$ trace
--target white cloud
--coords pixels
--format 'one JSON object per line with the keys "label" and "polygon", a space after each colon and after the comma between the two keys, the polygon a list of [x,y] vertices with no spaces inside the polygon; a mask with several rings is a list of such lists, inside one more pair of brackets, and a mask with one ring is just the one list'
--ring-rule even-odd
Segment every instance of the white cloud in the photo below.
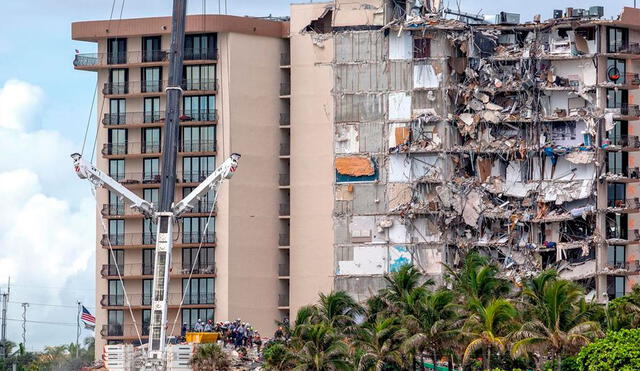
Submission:
{"label": "white cloud", "polygon": [[[8,274],[17,285],[12,291],[13,296],[27,302],[73,305],[78,296],[70,295],[63,287],[73,287],[87,290],[84,296],[86,304],[94,282],[85,279],[80,282],[75,281],[79,277],[92,277],[94,273],[95,239],[95,200],[91,197],[88,183],[80,181],[73,171],[70,153],[77,151],[76,145],[56,131],[39,129],[45,100],[43,91],[37,86],[21,81],[9,80],[0,89],[0,202],[0,282],[4,283]],[[68,336],[56,330],[67,330],[54,327],[34,326],[30,332],[30,348],[69,342]],[[74,313],[56,311],[51,308],[33,308],[38,314],[38,320],[53,322],[75,322]],[[19,326],[9,325],[10,340],[19,340]],[[19,317],[16,312],[10,318]]]}

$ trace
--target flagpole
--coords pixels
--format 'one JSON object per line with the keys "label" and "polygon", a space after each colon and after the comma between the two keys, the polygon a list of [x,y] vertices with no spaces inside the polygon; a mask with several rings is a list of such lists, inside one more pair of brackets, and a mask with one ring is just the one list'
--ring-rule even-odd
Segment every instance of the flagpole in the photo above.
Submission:
{"label": "flagpole", "polygon": [[76,303],[78,304],[77,323],[76,342],[76,353],[75,357],[78,358],[79,352],[79,346],[80,326],[80,322],[81,306],[81,302],[79,301]]}

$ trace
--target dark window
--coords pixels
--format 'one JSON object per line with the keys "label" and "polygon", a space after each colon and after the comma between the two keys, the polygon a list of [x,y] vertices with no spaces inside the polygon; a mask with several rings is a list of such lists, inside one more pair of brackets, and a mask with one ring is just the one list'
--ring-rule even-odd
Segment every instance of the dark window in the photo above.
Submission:
{"label": "dark window", "polygon": [[621,59],[607,59],[607,77],[608,81],[618,84],[623,84],[627,83],[626,78],[626,64],[625,60]]}
{"label": "dark window", "polygon": [[625,207],[626,203],[626,184],[622,183],[609,183],[607,186],[607,190],[608,202],[607,207],[617,208],[621,208]]}
{"label": "dark window", "polygon": [[203,309],[182,309],[182,323],[186,323],[191,330],[194,326],[199,319],[205,321],[205,322],[209,320],[214,320],[214,312],[213,308],[207,308]]}
{"label": "dark window", "polygon": [[[214,243],[214,236],[215,218],[212,217],[207,227],[206,225],[208,217],[184,217],[182,220],[182,230],[183,238],[182,236],[183,243],[198,243],[203,242],[210,243]],[[206,226],[206,234],[204,232]]]}
{"label": "dark window", "polygon": [[155,244],[155,238],[157,230],[157,226],[151,219],[147,218],[146,217],[143,221],[143,244],[146,245],[151,245]]}
{"label": "dark window", "polygon": [[108,323],[107,336],[123,336],[124,318],[124,314],[123,310],[108,310]]}
{"label": "dark window", "polygon": [[216,90],[215,65],[190,65],[184,67],[184,80],[183,89],[188,90]]}
{"label": "dark window", "polygon": [[607,53],[619,53],[625,51],[628,47],[628,29],[622,28],[612,27],[608,27],[607,32]]}
{"label": "dark window", "polygon": [[150,320],[151,314],[151,310],[147,309],[143,309],[145,310],[142,310],[142,336],[145,336],[149,335]]}
{"label": "dark window", "polygon": [[108,215],[124,215],[124,201],[122,197],[116,193],[112,192],[113,191],[108,191],[108,196],[109,202],[107,206]]}
{"label": "dark window", "polygon": [[143,249],[142,254],[142,271],[143,275],[152,275],[154,270],[155,249]]}
{"label": "dark window", "polygon": [[162,86],[162,72],[161,67],[148,67],[144,68],[141,68],[141,82],[142,80],[141,91],[142,93],[149,92],[161,92],[163,87]]}
{"label": "dark window", "polygon": [[159,158],[145,158],[143,161],[143,182],[148,183],[160,182],[160,177]]}
{"label": "dark window", "polygon": [[607,293],[610,300],[612,299],[621,297],[625,295],[626,287],[626,280],[624,276],[607,276]]}
{"label": "dark window", "polygon": [[424,58],[431,58],[431,39],[427,38],[415,38],[413,41],[413,58],[417,59]]}
{"label": "dark window", "polygon": [[216,45],[217,41],[216,34],[199,34],[193,35],[185,35],[185,41],[184,60],[212,60],[216,59]]}
{"label": "dark window", "polygon": [[215,96],[211,95],[203,95],[201,96],[185,96],[183,99],[183,115],[180,120],[187,121],[215,121]]}
{"label": "dark window", "polygon": [[162,50],[161,49],[161,36],[155,36],[151,37],[143,37],[142,40],[143,53],[142,54],[142,62],[155,62],[163,60],[165,58]]}
{"label": "dark window", "polygon": [[607,262],[609,266],[617,268],[623,268],[625,264],[626,260],[626,245],[609,245],[608,248],[608,258]]}
{"label": "dark window", "polygon": [[625,115],[624,109],[627,108],[628,100],[628,90],[611,89],[607,89],[607,108],[614,108],[612,109],[618,108],[623,109],[622,114]]}
{"label": "dark window", "polygon": [[628,215],[626,214],[610,213],[606,215],[607,237],[609,239],[619,239],[626,240],[628,236]]}
{"label": "dark window", "polygon": [[109,174],[114,180],[119,181],[124,179],[125,177],[125,160],[121,159],[114,160],[112,159],[110,160],[109,161]]}
{"label": "dark window", "polygon": [[[109,238],[112,245],[124,245],[124,229],[125,227],[124,220],[116,220],[113,219],[109,220],[108,229]],[[118,251],[117,249],[113,252]],[[118,250],[121,251],[123,250]]]}
{"label": "dark window", "polygon": [[192,278],[189,284],[189,279],[183,279],[183,286],[184,304],[213,304],[215,300],[214,278]]}
{"label": "dark window", "polygon": [[628,171],[628,152],[607,152],[607,160],[608,172],[615,174],[627,175]]}
{"label": "dark window", "polygon": [[183,274],[189,274],[193,268],[193,274],[211,274],[215,273],[214,257],[214,248],[201,248],[198,254],[198,248],[182,248],[182,268]]}
{"label": "dark window", "polygon": [[[209,213],[213,207],[214,194],[213,190],[210,190],[197,201],[193,206],[192,213]],[[183,198],[189,195],[196,187],[183,187]]]}
{"label": "dark window", "polygon": [[161,140],[160,133],[160,128],[142,128],[142,153],[160,153]]}
{"label": "dark window", "polygon": [[207,126],[190,126],[182,127],[181,138],[181,152],[194,152],[215,151],[215,127],[211,125]]}
{"label": "dark window", "polygon": [[199,157],[183,157],[183,182],[200,182],[207,178],[215,168],[215,156],[201,156]]}
{"label": "dark window", "polygon": [[113,276],[117,276],[119,271],[121,275],[124,274],[124,250],[118,249],[112,249],[108,254],[108,275]]}
{"label": "dark window", "polygon": [[127,154],[127,147],[128,129],[108,129],[108,134],[107,153],[104,154],[115,155]]}
{"label": "dark window", "polygon": [[127,63],[127,39],[121,38],[112,38],[107,40],[107,64],[123,64]]}
{"label": "dark window", "polygon": [[614,124],[614,128],[607,132],[607,137],[612,145],[622,145],[623,141],[627,138],[628,132],[628,121],[621,121],[617,120]]}
{"label": "dark window", "polygon": [[160,113],[160,97],[151,97],[149,98],[144,98],[144,123],[149,123],[158,122],[161,120]]}
{"label": "dark window", "polygon": [[143,279],[142,282],[142,305],[151,305],[152,297],[152,284],[153,280],[151,279]]}
{"label": "dark window", "polygon": [[119,69],[111,69],[109,72],[109,83],[105,92],[107,94],[128,94],[128,69],[117,68]]}
{"label": "dark window", "polygon": [[124,291],[120,280],[108,280],[108,306],[120,306],[124,305]]}
{"label": "dark window", "polygon": [[105,120],[105,124],[109,125],[126,124],[126,99],[110,99],[109,104],[110,112],[106,115]]}

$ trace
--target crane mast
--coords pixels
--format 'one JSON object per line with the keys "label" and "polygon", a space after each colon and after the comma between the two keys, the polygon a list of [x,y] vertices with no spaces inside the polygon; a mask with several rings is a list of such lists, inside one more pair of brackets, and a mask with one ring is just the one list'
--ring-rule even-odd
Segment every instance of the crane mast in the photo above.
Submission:
{"label": "crane mast", "polygon": [[75,171],[80,178],[89,180],[95,187],[104,187],[128,200],[132,208],[155,221],[157,227],[152,291],[151,314],[149,330],[149,340],[146,354],[140,365],[141,370],[166,370],[167,354],[167,334],[168,290],[171,267],[173,240],[173,226],[177,219],[193,208],[195,203],[211,191],[215,202],[221,183],[226,179],[230,179],[236,171],[240,154],[234,153],[209,175],[201,184],[182,200],[173,204],[176,181],[176,167],[179,133],[179,110],[182,93],[182,79],[186,10],[187,0],[173,0],[173,7],[168,86],[165,88],[167,96],[166,117],[164,131],[161,180],[159,204],[155,205],[143,199],[94,166],[85,162],[79,153],[72,154]]}

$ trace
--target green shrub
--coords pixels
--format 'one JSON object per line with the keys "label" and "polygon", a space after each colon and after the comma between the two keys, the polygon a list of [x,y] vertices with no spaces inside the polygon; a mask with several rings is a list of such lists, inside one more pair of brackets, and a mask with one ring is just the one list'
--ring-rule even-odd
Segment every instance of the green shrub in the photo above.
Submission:
{"label": "green shrub", "polygon": [[640,370],[640,329],[622,330],[608,333],[605,338],[596,341],[582,348],[576,359],[580,371],[627,371]]}

